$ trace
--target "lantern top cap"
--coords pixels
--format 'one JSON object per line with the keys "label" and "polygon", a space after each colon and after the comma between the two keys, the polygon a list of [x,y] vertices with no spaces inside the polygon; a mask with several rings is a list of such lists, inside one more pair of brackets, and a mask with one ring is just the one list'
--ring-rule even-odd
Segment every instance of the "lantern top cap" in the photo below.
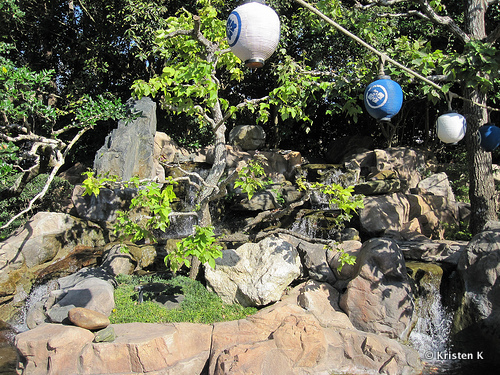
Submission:
{"label": "lantern top cap", "polygon": [[379,75],[378,74],[377,79],[391,79],[391,76],[383,74]]}
{"label": "lantern top cap", "polygon": [[265,4],[265,0],[245,0],[241,3],[244,4],[255,2],[258,3]]}

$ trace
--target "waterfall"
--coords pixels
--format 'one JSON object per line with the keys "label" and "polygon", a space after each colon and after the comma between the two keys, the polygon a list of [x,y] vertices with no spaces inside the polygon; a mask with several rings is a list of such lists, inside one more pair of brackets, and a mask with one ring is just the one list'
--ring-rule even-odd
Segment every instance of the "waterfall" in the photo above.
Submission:
{"label": "waterfall", "polygon": [[43,303],[42,301],[47,298],[48,292],[48,284],[47,283],[32,287],[32,290],[26,300],[24,306],[16,318],[16,321],[13,325],[13,330],[17,333],[24,332],[30,329],[27,322],[30,311],[36,308],[37,304]]}
{"label": "waterfall", "polygon": [[437,286],[433,283],[426,283],[424,286],[426,293],[417,300],[416,309],[418,316],[416,324],[409,337],[411,345],[416,348],[423,359],[428,359],[429,353],[447,352],[450,349],[448,340],[451,329],[453,317],[451,313],[447,312],[441,301],[441,296]]}

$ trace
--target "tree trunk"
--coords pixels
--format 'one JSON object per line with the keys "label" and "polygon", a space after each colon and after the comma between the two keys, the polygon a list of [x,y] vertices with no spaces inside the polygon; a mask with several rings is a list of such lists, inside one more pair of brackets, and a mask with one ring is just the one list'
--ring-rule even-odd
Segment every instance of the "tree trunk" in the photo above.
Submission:
{"label": "tree trunk", "polygon": [[[486,103],[486,95],[480,92],[477,86],[475,89],[465,88],[464,96],[473,102],[464,102],[464,110],[467,120],[467,125],[466,142],[468,158],[469,180],[470,185],[469,196],[471,203],[471,215],[469,228],[473,234],[477,234],[483,230],[486,223],[490,220],[497,220],[495,201],[494,197],[495,189],[492,171],[492,160],[491,153],[483,151],[477,141],[477,132],[480,127],[488,122],[488,113],[484,106]],[[481,40],[486,37],[485,24],[485,16],[487,8],[487,3],[483,0],[469,0],[467,3],[466,15],[465,19],[467,31],[472,40]],[[482,107],[474,103],[484,105]]]}
{"label": "tree trunk", "polygon": [[[223,123],[215,132],[214,162],[209,174],[205,181],[208,186],[204,185],[200,193],[198,200],[200,207],[198,218],[198,224],[203,227],[212,225],[211,214],[210,215],[209,205],[211,196],[215,195],[219,192],[216,187],[220,180],[225,170],[227,159],[226,140],[225,135],[226,127]],[[199,259],[193,256],[191,263],[191,267],[189,275],[190,279],[196,279],[201,265]],[[217,124],[222,118],[222,113],[219,102],[213,109],[213,116]]]}

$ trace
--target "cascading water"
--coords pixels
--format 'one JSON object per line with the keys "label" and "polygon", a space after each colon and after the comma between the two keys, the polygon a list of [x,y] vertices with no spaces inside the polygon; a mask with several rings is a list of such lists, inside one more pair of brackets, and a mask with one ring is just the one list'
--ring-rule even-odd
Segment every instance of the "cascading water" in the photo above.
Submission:
{"label": "cascading water", "polygon": [[449,336],[451,329],[453,317],[451,313],[447,312],[441,301],[441,296],[437,286],[432,283],[426,283],[425,287],[426,291],[426,295],[418,299],[416,309],[418,316],[416,324],[410,335],[410,342],[412,346],[418,350],[421,357],[425,360],[434,359],[430,357],[430,353],[440,353],[446,352],[450,349]]}

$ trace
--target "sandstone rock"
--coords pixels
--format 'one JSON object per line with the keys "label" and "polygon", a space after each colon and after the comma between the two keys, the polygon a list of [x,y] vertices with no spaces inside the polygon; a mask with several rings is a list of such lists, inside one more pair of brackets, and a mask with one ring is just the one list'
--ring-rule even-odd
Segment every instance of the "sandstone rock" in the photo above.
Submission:
{"label": "sandstone rock", "polygon": [[98,330],[103,329],[109,326],[110,322],[107,316],[101,313],[89,309],[83,308],[77,307],[79,308],[74,308],[69,311],[68,316],[69,320],[76,326],[90,330]]}
{"label": "sandstone rock", "polygon": [[23,262],[30,268],[52,260],[58,255],[62,257],[72,251],[76,245],[91,246],[104,245],[104,237],[101,228],[94,224],[66,214],[50,212],[39,212],[25,224],[23,228],[18,231],[12,236],[0,244],[0,282],[7,276],[5,268],[7,264],[10,270],[19,268]]}
{"label": "sandstone rock", "polygon": [[359,263],[357,260],[354,265],[346,264],[343,265],[340,272],[338,269],[341,265],[340,257],[342,252],[351,256],[358,258],[362,245],[361,241],[353,240],[349,240],[336,244],[332,249],[327,252],[327,260],[330,267],[333,272],[334,272],[336,279],[343,280],[347,280],[351,279],[355,277],[359,269]]}
{"label": "sandstone rock", "polygon": [[461,256],[457,268],[463,283],[463,290],[461,295],[459,308],[454,317],[453,329],[455,333],[453,343],[462,350],[485,351],[485,357],[498,363],[500,359],[500,338],[499,334],[500,330],[500,232],[499,222],[489,223],[487,229],[473,237]]}
{"label": "sandstone rock", "polygon": [[454,193],[449,182],[447,174],[444,172],[434,174],[427,178],[422,180],[418,183],[418,187],[438,196],[442,196],[446,198],[449,202],[455,201]]}
{"label": "sandstone rock", "polygon": [[16,345],[21,355],[21,374],[110,374],[153,373],[175,375],[201,374],[209,355],[212,327],[208,325],[185,323],[171,324],[129,323],[112,326],[116,333],[116,339],[112,342],[93,343],[94,333],[80,327],[46,324],[16,336]]}
{"label": "sandstone rock", "polygon": [[262,306],[279,300],[286,287],[301,274],[302,268],[297,250],[289,243],[275,237],[268,237],[258,243],[247,243],[235,250],[231,249],[223,250],[223,257],[216,260],[216,268],[205,267],[205,274],[207,285],[213,290],[227,303],[238,303],[244,306]]}
{"label": "sandstone rock", "polygon": [[137,263],[130,253],[124,249],[122,244],[114,244],[107,250],[102,262],[101,267],[112,275],[116,276],[121,274],[126,275],[131,275],[134,271],[136,267]]}
{"label": "sandstone rock", "polygon": [[338,291],[330,285],[325,283],[321,283],[313,280],[308,280],[299,290],[299,294],[297,298],[298,305],[313,315],[318,321],[322,327],[329,328],[335,327],[345,329],[354,329],[354,327],[346,314],[340,309],[339,302],[340,295]]}
{"label": "sandstone rock", "polygon": [[382,334],[392,338],[406,339],[410,329],[414,308],[413,299],[403,256],[396,242],[388,239],[376,239],[367,240],[361,249],[358,259],[360,268],[357,276],[348,283],[346,292],[341,296],[340,305],[356,328],[364,331]]}
{"label": "sandstone rock", "polygon": [[[347,319],[344,313],[336,310],[335,291],[326,284],[312,282],[295,288],[281,302],[261,310],[256,314],[240,321],[215,323],[208,374],[292,374],[329,375],[333,373],[358,373],[417,374],[423,369],[417,352],[412,349],[403,346],[395,340],[356,330]],[[297,307],[295,300],[308,306],[308,311]],[[320,302],[324,296],[328,300]],[[322,320],[317,320],[317,316],[322,316]]]}
{"label": "sandstone rock", "polygon": [[127,104],[133,112],[139,113],[139,117],[132,121],[120,120],[117,129],[113,130],[110,135],[106,136],[105,144],[97,151],[94,162],[94,169],[98,175],[116,175],[120,181],[126,181],[135,176],[141,179],[151,179],[155,177],[156,173],[153,156],[154,148],[154,138],[156,131],[156,103],[149,98],[145,97],[139,100],[130,99]]}
{"label": "sandstone rock", "polygon": [[161,132],[156,132],[154,138],[154,159],[159,160],[163,163],[170,163],[182,161],[188,159],[189,155],[189,152],[183,148],[179,147],[175,141],[171,137],[165,133]]}
{"label": "sandstone rock", "polygon": [[247,151],[256,150],[264,146],[265,142],[266,135],[264,130],[261,126],[255,125],[237,125],[230,131],[229,136],[229,143],[235,146],[239,146],[242,150]]}
{"label": "sandstone rock", "polygon": [[406,182],[399,179],[389,179],[383,180],[369,181],[355,185],[354,188],[354,194],[362,194],[367,196],[376,195],[387,194],[399,192],[403,192],[406,190],[407,186]]}
{"label": "sandstone rock", "polygon": [[34,329],[18,334],[15,339],[15,344],[19,352],[20,360],[17,366],[23,374],[37,375],[56,374],[76,374],[80,373],[79,369],[80,353],[85,346],[92,342],[94,336],[92,332],[82,328],[71,326],[65,326],[57,324],[43,324]]}
{"label": "sandstone rock", "polygon": [[401,230],[404,224],[409,221],[409,214],[410,206],[408,200],[405,195],[399,193],[389,195],[364,197],[364,208],[359,210],[359,215],[361,231],[371,236],[378,236],[387,230]]}

